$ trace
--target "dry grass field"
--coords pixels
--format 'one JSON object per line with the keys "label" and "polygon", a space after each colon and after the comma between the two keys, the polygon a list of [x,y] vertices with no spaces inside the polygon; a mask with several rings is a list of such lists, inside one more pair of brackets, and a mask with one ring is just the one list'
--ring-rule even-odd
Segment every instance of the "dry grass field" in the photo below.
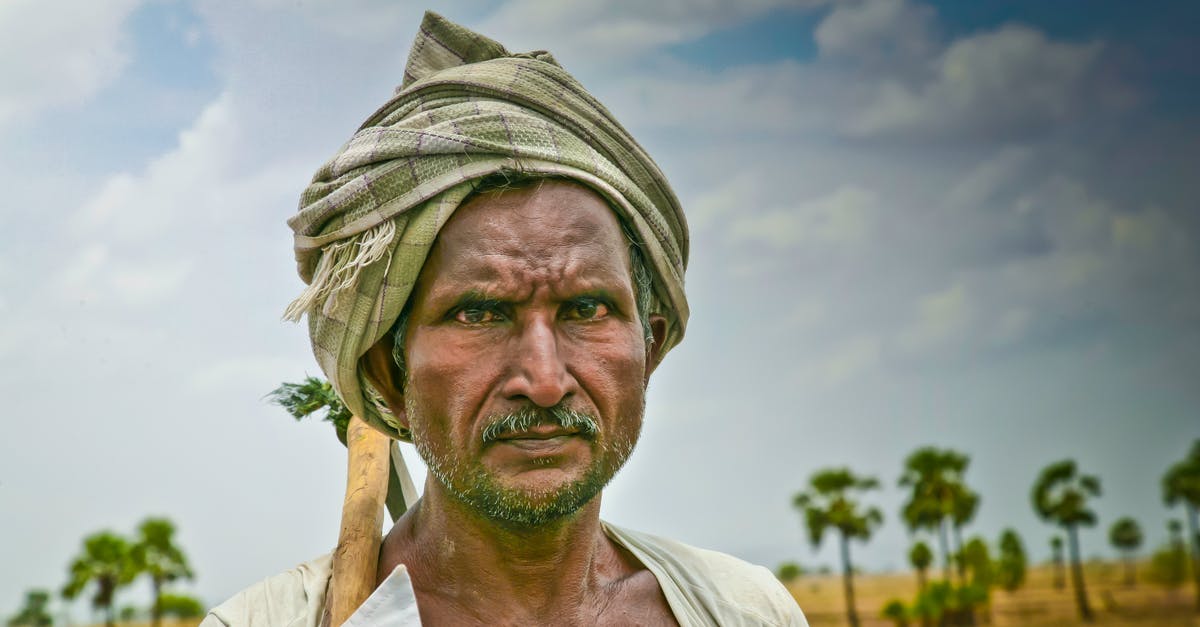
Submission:
{"label": "dry grass field", "polygon": [[[1089,597],[1096,620],[1093,624],[1114,627],[1200,627],[1200,614],[1196,613],[1194,593],[1189,583],[1173,591],[1140,580],[1133,589],[1124,585],[1124,572],[1119,564],[1092,563],[1085,567]],[[1052,572],[1047,566],[1030,569],[1025,587],[1011,594],[998,590],[993,592],[990,620],[981,624],[995,626],[1050,627],[1085,625],[1078,619],[1072,590],[1069,585],[1061,590],[1053,586]],[[788,586],[814,627],[841,627],[846,625],[841,577],[837,575],[806,575]],[[913,574],[867,574],[856,577],[855,588],[862,627],[889,627],[893,624],[880,616],[881,607],[889,600],[899,598],[908,604],[917,591]],[[200,619],[175,621],[165,619],[162,627],[197,627]],[[126,627],[149,627],[149,622],[117,623]]]}
{"label": "dry grass field", "polygon": [[[1196,613],[1194,593],[1189,583],[1173,591],[1142,581],[1140,577],[1136,586],[1131,588],[1124,585],[1124,572],[1119,564],[1092,563],[1085,567],[1085,575],[1091,607],[1096,618],[1094,625],[1129,626],[1200,627],[1200,614]],[[1012,594],[999,590],[993,591],[990,622],[980,621],[997,627],[1016,626],[1040,627],[1084,625],[1078,618],[1071,585],[1059,590],[1054,587],[1052,570],[1046,566],[1030,569],[1025,586]],[[808,575],[795,581],[789,586],[813,627],[835,627],[847,625],[841,577],[837,575]],[[917,590],[915,574],[865,574],[855,578],[856,603],[862,627],[885,627],[893,624],[880,616],[881,608],[891,599],[898,598],[909,604]]]}

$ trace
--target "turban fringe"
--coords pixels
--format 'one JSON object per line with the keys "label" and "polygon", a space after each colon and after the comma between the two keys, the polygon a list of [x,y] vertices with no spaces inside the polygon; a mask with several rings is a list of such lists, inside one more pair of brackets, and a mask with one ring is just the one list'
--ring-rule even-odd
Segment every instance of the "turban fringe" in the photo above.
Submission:
{"label": "turban fringe", "polygon": [[682,282],[687,259],[687,227],[679,203],[658,167],[606,109],[546,53],[511,55],[498,43],[427,12],[411,53],[402,86],[315,175],[289,224],[295,233],[295,249],[300,275],[309,285],[284,315],[295,320],[306,314],[317,361],[349,409],[393,438],[409,439],[377,399],[359,369],[359,358],[387,332],[402,311],[439,230],[473,189],[473,181],[504,169],[574,179],[604,196],[636,234],[654,277],[655,308],[669,320],[663,353],[681,340],[689,313]]}

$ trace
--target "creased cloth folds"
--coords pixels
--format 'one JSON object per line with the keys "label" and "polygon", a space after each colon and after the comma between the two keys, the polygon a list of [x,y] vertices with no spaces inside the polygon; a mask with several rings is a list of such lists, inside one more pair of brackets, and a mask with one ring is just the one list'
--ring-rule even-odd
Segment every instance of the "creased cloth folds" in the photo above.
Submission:
{"label": "creased cloth folds", "polygon": [[637,235],[654,278],[655,309],[670,321],[663,352],[680,342],[689,316],[682,282],[688,254],[688,231],[681,207],[659,168],[613,116],[547,53],[510,54],[498,43],[427,11],[413,45],[401,87],[316,174],[301,198],[299,212],[287,222],[293,230],[299,274],[309,285],[284,315],[294,320],[306,314],[316,360],[349,409],[393,438],[408,440],[409,435],[376,399],[359,368],[359,358],[386,333],[400,314],[438,232],[480,178],[504,169],[566,177],[587,185],[605,197]]}

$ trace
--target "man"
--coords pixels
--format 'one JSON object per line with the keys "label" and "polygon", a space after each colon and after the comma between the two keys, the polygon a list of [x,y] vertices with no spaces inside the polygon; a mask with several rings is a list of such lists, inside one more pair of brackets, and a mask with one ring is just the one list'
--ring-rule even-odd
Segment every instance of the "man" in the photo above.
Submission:
{"label": "man", "polygon": [[[688,311],[681,284],[688,248],[683,212],[658,168],[608,112],[544,52],[512,56],[499,44],[428,13],[411,53],[403,86],[316,175],[293,219],[300,270],[309,286],[288,311],[291,316],[307,315],[317,359],[348,407],[380,431],[413,442],[430,469],[423,496],[399,519],[383,541],[375,590],[347,625],[806,625],[793,599],[768,571],[730,557],[616,527],[599,520],[600,492],[631,454],[641,429],[647,380],[666,352],[682,338]],[[331,566],[327,556],[253,586],[211,612],[204,625],[319,625],[325,608]]]}

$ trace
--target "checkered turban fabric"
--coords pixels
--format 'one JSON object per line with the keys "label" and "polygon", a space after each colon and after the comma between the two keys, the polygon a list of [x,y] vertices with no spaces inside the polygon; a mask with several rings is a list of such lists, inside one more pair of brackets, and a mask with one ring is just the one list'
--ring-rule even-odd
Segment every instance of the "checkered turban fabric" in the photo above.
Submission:
{"label": "checkered turban fabric", "polygon": [[321,368],[350,410],[393,438],[408,440],[409,436],[379,402],[359,368],[360,357],[387,332],[401,313],[439,230],[482,177],[504,170],[570,178],[602,194],[636,234],[654,278],[655,309],[669,320],[664,353],[682,339],[689,312],[682,283],[688,254],[688,230],[680,204],[659,168],[613,116],[547,53],[510,54],[498,43],[427,11],[413,45],[401,87],[316,174],[301,198],[299,212],[290,219],[300,277],[309,285],[284,315],[293,320],[307,314],[314,354]]}

